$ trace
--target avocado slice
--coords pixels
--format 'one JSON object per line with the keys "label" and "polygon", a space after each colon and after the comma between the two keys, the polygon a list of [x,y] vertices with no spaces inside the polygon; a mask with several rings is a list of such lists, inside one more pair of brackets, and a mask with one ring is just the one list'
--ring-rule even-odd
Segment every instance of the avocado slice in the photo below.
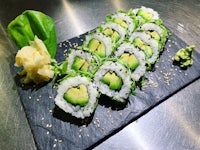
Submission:
{"label": "avocado slice", "polygon": [[106,55],[105,49],[105,45],[101,42],[96,39],[91,39],[88,45],[88,47],[91,51],[95,53],[101,57],[105,57]]}
{"label": "avocado slice", "polygon": [[148,58],[149,58],[153,55],[153,51],[151,47],[147,45],[143,45],[141,48],[144,52],[147,57]]}
{"label": "avocado slice", "polygon": [[109,36],[113,34],[113,30],[110,28],[106,28],[103,32],[104,35]]}
{"label": "avocado slice", "polygon": [[77,87],[75,87],[71,88],[64,93],[63,97],[65,100],[73,105],[77,105],[84,106],[88,103],[89,99],[88,90],[87,92],[87,87],[85,85],[81,84]]}
{"label": "avocado slice", "polygon": [[72,69],[74,69],[76,71],[80,70],[83,71],[88,71],[89,65],[86,60],[79,57],[75,57],[74,60],[72,67]]}
{"label": "avocado slice", "polygon": [[146,46],[146,42],[145,44],[140,38],[135,38],[133,42],[134,46],[135,46],[139,47],[143,52],[144,50],[144,52],[147,57],[148,58],[149,58],[153,55],[153,51],[151,47],[147,45]]}
{"label": "avocado slice", "polygon": [[113,38],[111,39],[115,42],[119,41],[120,37],[119,33],[116,31],[114,31],[111,38]]}
{"label": "avocado slice", "polygon": [[96,51],[97,54],[101,57],[105,57],[106,55],[105,51],[105,47],[103,43],[100,43]]}
{"label": "avocado slice", "polygon": [[94,52],[96,50],[100,43],[99,42],[97,39],[91,39],[89,42],[88,47],[90,50]]}
{"label": "avocado slice", "polygon": [[120,56],[120,60],[132,70],[136,69],[139,65],[140,64],[138,60],[137,59],[134,54],[131,54],[125,53]]}
{"label": "avocado slice", "polygon": [[119,18],[114,18],[113,20],[114,22],[119,24],[126,29],[128,29],[128,26],[126,22]]}
{"label": "avocado slice", "polygon": [[101,80],[102,82],[108,85],[111,90],[120,90],[122,86],[123,82],[122,79],[113,72],[108,72],[108,74],[107,72]]}
{"label": "avocado slice", "polygon": [[151,37],[155,38],[154,39],[159,41],[160,40],[160,36],[159,35],[156,31],[151,31],[153,32],[149,31],[148,34],[152,36]]}
{"label": "avocado slice", "polygon": [[111,37],[111,38],[113,42],[117,42],[120,38],[120,36],[118,32],[113,30],[114,29],[108,28],[103,31],[104,35]]}
{"label": "avocado slice", "polygon": [[139,11],[138,9],[137,15],[138,15],[145,19],[146,20],[151,20],[153,16],[154,15],[144,10],[140,9]]}

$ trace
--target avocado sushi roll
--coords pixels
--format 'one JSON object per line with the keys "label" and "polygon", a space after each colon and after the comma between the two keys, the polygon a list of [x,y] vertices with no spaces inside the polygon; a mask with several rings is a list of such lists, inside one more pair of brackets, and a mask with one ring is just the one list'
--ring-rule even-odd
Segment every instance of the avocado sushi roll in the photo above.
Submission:
{"label": "avocado sushi roll", "polygon": [[137,28],[138,24],[138,20],[137,20],[135,15],[131,12],[126,12],[121,10],[119,11],[115,12],[117,13],[110,14],[106,16],[106,21],[111,21],[117,23],[123,27],[127,30],[127,35],[130,36],[134,31]]}
{"label": "avocado sushi roll", "polygon": [[118,101],[119,102],[125,102],[129,95],[131,91],[132,82],[131,79],[129,70],[126,68],[121,64],[117,62],[111,61],[105,61],[95,74],[94,81],[94,82],[98,88],[99,91],[103,94],[109,97],[114,100]]}
{"label": "avocado sushi roll", "polygon": [[129,42],[123,42],[117,49],[114,54],[114,56],[118,58],[118,59],[122,61],[122,63],[126,65],[131,71],[131,77],[136,81],[137,81],[145,74],[146,70],[146,65],[145,56],[144,52],[139,50],[138,48],[134,47],[134,45]]}
{"label": "avocado sushi roll", "polygon": [[160,23],[160,21],[156,22],[149,22],[144,24],[140,26],[137,30],[141,31],[145,31],[145,33],[149,34],[151,37],[157,41],[158,41],[159,45],[159,50],[161,51],[163,48],[168,37],[168,32],[166,28]]}
{"label": "avocado sushi roll", "polygon": [[134,32],[132,36],[131,36],[129,40],[133,43],[134,46],[139,48],[140,50],[144,51],[146,58],[147,65],[148,64],[154,64],[159,56],[159,49],[158,42],[152,38],[151,37],[150,35],[144,32]]}
{"label": "avocado sushi roll", "polygon": [[76,50],[72,49],[70,53],[68,55],[66,60],[68,61],[67,70],[75,70],[77,72],[85,72],[94,73],[97,69],[100,62],[99,61],[98,57],[95,55],[87,51],[83,50]]}
{"label": "avocado sushi roll", "polygon": [[57,95],[55,99],[55,104],[60,108],[67,113],[68,113],[77,118],[85,119],[83,118],[88,117],[95,111],[98,102],[98,98],[99,94],[95,85],[91,82],[89,78],[82,76],[78,75],[76,76],[72,76],[65,79],[61,82],[57,91]]}
{"label": "avocado sushi roll", "polygon": [[120,43],[125,39],[126,33],[126,29],[124,28],[120,25],[116,23],[112,22],[108,21],[110,22],[107,22],[103,24],[99,27],[99,31],[103,33],[105,35],[109,37],[111,37],[111,38],[114,44],[115,43]]}
{"label": "avocado sushi roll", "polygon": [[112,39],[111,38],[106,36],[99,32],[93,32],[85,36],[85,40],[84,40],[82,48],[89,51],[94,53],[98,55],[99,57],[104,58],[110,56],[114,48],[113,48],[114,46],[112,42]]}
{"label": "avocado sushi roll", "polygon": [[152,8],[148,8],[143,6],[140,7],[142,8],[137,8],[132,10],[131,12],[135,14],[136,16],[140,21],[140,23],[148,22],[151,21],[160,19],[160,17],[157,11],[153,10]]}

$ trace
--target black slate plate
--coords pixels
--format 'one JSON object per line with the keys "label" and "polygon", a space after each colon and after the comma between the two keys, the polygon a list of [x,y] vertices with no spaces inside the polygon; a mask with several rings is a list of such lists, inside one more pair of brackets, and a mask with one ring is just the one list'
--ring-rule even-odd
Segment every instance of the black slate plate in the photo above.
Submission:
{"label": "black slate plate", "polygon": [[[184,70],[181,69],[173,64],[172,58],[179,49],[188,45],[175,35],[172,35],[166,44],[165,50],[161,56],[159,61],[155,66],[155,70],[146,74],[148,79],[146,85],[141,88],[136,89],[136,96],[131,95],[127,104],[123,106],[111,103],[106,97],[101,98],[98,106],[93,116],[84,120],[78,120],[65,113],[54,105],[54,98],[56,94],[56,89],[52,87],[52,82],[41,86],[33,86],[35,85],[24,86],[19,83],[19,77],[15,76],[15,80],[17,84],[18,90],[34,137],[38,149],[57,149],[61,150],[72,149],[84,149],[91,148],[115,133],[130,123],[146,113],[154,107],[162,102],[175,93],[196,80],[200,77],[200,54],[195,50],[193,54],[194,58],[194,64],[190,67]],[[81,37],[76,37],[58,44],[57,57],[58,62],[64,60],[64,55],[68,49],[81,45],[84,35],[79,36]],[[15,75],[19,69],[12,66],[11,71]]]}

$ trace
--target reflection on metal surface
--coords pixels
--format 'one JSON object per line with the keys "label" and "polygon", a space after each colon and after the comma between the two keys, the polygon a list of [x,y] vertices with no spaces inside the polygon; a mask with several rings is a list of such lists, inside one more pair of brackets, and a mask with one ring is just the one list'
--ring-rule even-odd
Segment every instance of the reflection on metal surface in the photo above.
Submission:
{"label": "reflection on metal surface", "polygon": [[185,32],[184,25],[180,23],[178,23],[177,28],[178,31],[182,33]]}
{"label": "reflection on metal surface", "polygon": [[171,105],[169,105],[168,103],[166,104],[169,115],[175,119],[178,126],[180,126],[180,128],[182,128],[186,135],[189,136],[189,139],[192,139],[198,148],[199,146],[200,148],[200,136],[199,134],[200,132],[196,130],[193,128],[191,127],[193,127],[192,122],[189,122],[180,111],[177,111],[177,108],[175,106]]}
{"label": "reflection on metal surface", "polygon": [[111,1],[116,10],[123,10],[124,8],[122,4],[123,4],[123,1],[117,0],[113,0],[115,1]]}
{"label": "reflection on metal surface", "polygon": [[82,27],[81,24],[80,20],[77,15],[73,10],[73,8],[67,0],[61,0],[62,3],[65,9],[66,13],[67,14],[69,18],[67,19],[71,20],[72,24],[73,22],[73,27],[76,27],[74,28],[78,31],[76,32],[82,33],[83,31],[81,27]]}
{"label": "reflection on metal surface", "polygon": [[129,128],[129,135],[131,136],[130,140],[134,140],[133,139],[135,140],[135,144],[136,142],[139,148],[140,146],[140,149],[145,150],[153,149],[151,147],[151,144],[150,146],[142,135],[143,131],[141,132],[139,131],[143,129],[139,127],[140,128],[135,127],[135,128],[131,126],[133,125],[130,125],[126,128]]}

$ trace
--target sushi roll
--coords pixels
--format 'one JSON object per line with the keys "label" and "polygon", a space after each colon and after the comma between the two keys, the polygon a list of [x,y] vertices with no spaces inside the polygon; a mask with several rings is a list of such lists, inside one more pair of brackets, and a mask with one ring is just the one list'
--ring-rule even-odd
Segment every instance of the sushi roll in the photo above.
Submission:
{"label": "sushi roll", "polygon": [[168,37],[168,32],[166,28],[158,21],[159,22],[149,22],[142,25],[136,30],[139,30],[141,33],[141,31],[145,31],[148,34],[154,39],[158,41],[159,45],[159,50],[162,50]]}
{"label": "sushi roll", "polygon": [[134,47],[134,45],[129,42],[124,42],[118,47],[114,54],[114,57],[117,57],[120,61],[121,59],[122,63],[126,65],[131,71],[131,77],[136,81],[137,81],[145,74],[146,70],[146,65],[145,56],[144,52],[139,50],[138,48]]}
{"label": "sushi roll", "polygon": [[101,25],[99,29],[99,31],[103,33],[105,35],[109,37],[111,37],[112,40],[114,44],[120,43],[125,39],[126,33],[126,29],[124,28],[120,25],[116,23],[112,22],[108,21],[110,22],[107,22]]}
{"label": "sushi roll", "polygon": [[114,47],[113,42],[112,44],[112,40],[111,38],[106,36],[99,32],[92,32],[85,36],[85,39],[83,43],[82,49],[84,49],[94,53],[98,55],[99,57],[104,58],[110,56],[113,51]]}
{"label": "sushi roll", "polygon": [[97,69],[100,62],[99,61],[98,57],[95,55],[87,51],[83,50],[75,50],[73,49],[68,55],[66,60],[68,61],[67,70],[75,70],[77,72],[87,72],[94,73]]}
{"label": "sushi roll", "polygon": [[68,113],[77,118],[85,119],[83,118],[88,117],[95,111],[98,101],[97,101],[99,94],[95,85],[91,82],[89,78],[83,76],[77,75],[78,76],[70,77],[69,77],[65,79],[61,82],[57,91],[57,95],[55,99],[55,104],[60,108],[67,113]]}
{"label": "sushi roll", "polygon": [[129,95],[131,91],[132,82],[131,79],[129,71],[121,64],[117,62],[111,61],[105,61],[95,74],[94,78],[94,82],[98,88],[99,92],[109,97],[114,100],[118,101],[119,102],[125,102]]}
{"label": "sushi roll", "polygon": [[154,64],[159,56],[159,51],[158,42],[152,38],[151,37],[150,35],[144,32],[134,32],[132,36],[131,36],[129,40],[133,43],[134,46],[139,48],[140,50],[144,51],[146,58],[147,65],[148,64]]}
{"label": "sushi roll", "polygon": [[111,21],[117,23],[123,27],[127,30],[127,35],[130,36],[134,31],[137,27],[138,23],[138,21],[135,16],[132,12],[118,11],[116,13],[110,14],[106,16],[106,21]]}
{"label": "sushi roll", "polygon": [[153,21],[151,20],[156,20],[160,19],[160,17],[157,11],[156,11],[151,8],[149,8],[142,6],[141,8],[137,8],[132,10],[131,12],[134,13],[139,20],[140,24],[146,22]]}

